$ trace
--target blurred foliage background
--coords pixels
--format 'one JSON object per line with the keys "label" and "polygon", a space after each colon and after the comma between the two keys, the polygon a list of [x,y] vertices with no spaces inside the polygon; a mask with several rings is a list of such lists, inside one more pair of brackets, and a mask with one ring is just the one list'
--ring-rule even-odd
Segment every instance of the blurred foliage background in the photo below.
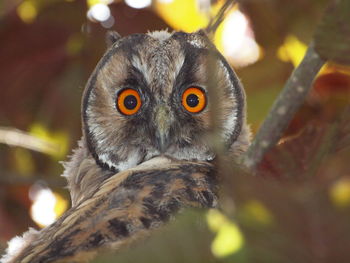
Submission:
{"label": "blurred foliage background", "polygon": [[[0,0],[0,251],[5,249],[7,240],[31,227],[39,228],[48,225],[68,208],[70,202],[64,179],[60,177],[63,168],[59,161],[64,161],[81,136],[80,101],[85,83],[105,49],[105,31],[111,29],[118,31],[122,36],[167,28],[190,32],[206,26],[210,17],[218,11],[224,1],[196,0],[128,0],[122,1],[90,0]],[[95,262],[275,262],[350,262],[350,169],[348,162],[350,155],[350,112],[345,110],[350,100],[350,66],[328,63],[317,77],[312,91],[290,125],[284,137],[284,144],[270,152],[260,169],[265,170],[263,178],[249,178],[232,175],[222,195],[224,209],[229,216],[219,211],[187,211],[148,239],[117,254],[101,256]],[[264,1],[244,0],[230,11],[214,37],[215,44],[236,70],[246,89],[248,104],[248,120],[254,132],[258,129],[274,100],[292,71],[299,63],[328,4],[327,0]]]}

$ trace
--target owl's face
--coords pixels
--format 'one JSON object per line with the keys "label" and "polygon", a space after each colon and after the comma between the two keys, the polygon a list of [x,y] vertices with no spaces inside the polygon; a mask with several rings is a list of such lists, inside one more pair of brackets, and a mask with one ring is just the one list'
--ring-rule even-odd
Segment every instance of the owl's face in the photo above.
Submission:
{"label": "owl's face", "polygon": [[241,132],[244,115],[244,92],[235,74],[228,64],[210,42],[206,35],[200,32],[190,34],[179,32],[172,33],[162,32],[154,32],[147,34],[137,34],[120,39],[113,44],[102,58],[91,77],[86,87],[83,99],[83,117],[84,135],[89,149],[98,164],[105,168],[115,170],[123,170],[134,166],[157,155],[166,155],[177,159],[211,161],[215,156],[208,134],[212,130],[210,113],[212,105],[208,87],[209,83],[213,84],[218,101],[220,116],[216,116],[221,132],[221,137],[228,148],[236,141]]}

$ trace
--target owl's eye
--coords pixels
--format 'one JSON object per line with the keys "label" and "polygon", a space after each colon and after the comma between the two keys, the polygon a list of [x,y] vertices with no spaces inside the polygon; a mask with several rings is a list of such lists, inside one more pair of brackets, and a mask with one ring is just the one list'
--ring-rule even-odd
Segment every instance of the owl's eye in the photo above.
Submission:
{"label": "owl's eye", "polygon": [[141,106],[142,105],[141,100],[139,93],[136,90],[128,88],[120,91],[118,95],[117,102],[117,107],[120,112],[125,115],[132,115],[136,113],[137,113]]}
{"label": "owl's eye", "polygon": [[201,88],[192,86],[187,89],[186,89],[182,95],[182,104],[184,108],[188,111],[192,113],[198,113],[204,109],[206,105],[206,98],[205,93]]}

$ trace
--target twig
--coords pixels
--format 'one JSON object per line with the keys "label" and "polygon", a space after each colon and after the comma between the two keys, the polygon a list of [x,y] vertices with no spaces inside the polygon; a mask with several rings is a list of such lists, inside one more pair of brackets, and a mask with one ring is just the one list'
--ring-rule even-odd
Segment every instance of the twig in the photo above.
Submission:
{"label": "twig", "polygon": [[313,43],[311,43],[300,65],[295,69],[285,85],[285,86],[273,105],[268,115],[257,134],[244,159],[244,164],[248,167],[254,170],[260,162],[267,151],[276,144],[287,127],[295,114],[304,101],[305,98],[312,87],[313,80],[325,62],[315,51]]}
{"label": "twig", "polygon": [[205,30],[206,31],[208,35],[213,34],[214,34],[217,29],[223,20],[225,16],[226,11],[230,9],[236,1],[234,0],[227,0],[220,9],[218,13],[209,21],[208,25]]}
{"label": "twig", "polygon": [[25,132],[12,128],[4,127],[0,127],[0,143],[2,143],[13,146],[17,146],[44,153],[50,154],[59,152],[59,145],[46,141],[31,135]]}

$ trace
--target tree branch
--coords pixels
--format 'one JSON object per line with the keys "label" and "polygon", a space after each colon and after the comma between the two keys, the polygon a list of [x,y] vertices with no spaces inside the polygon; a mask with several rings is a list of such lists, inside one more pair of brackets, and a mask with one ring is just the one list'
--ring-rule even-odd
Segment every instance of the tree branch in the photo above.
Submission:
{"label": "tree branch", "polygon": [[215,16],[211,18],[205,30],[208,35],[215,34],[215,33],[217,29],[225,18],[225,13],[234,5],[236,1],[234,0],[226,0],[225,2],[218,12]]}
{"label": "tree branch", "polygon": [[257,134],[253,142],[247,152],[244,158],[244,163],[248,168],[255,169],[262,159],[265,153],[276,144],[289,124],[296,112],[304,101],[312,86],[313,81],[317,75],[317,74],[325,62],[315,51],[313,43],[311,43],[301,63],[293,72],[282,91],[273,105],[268,115]]}
{"label": "tree branch", "polygon": [[25,132],[21,131],[17,129],[6,127],[0,127],[0,143],[3,143],[8,145],[21,147],[29,149],[35,151],[50,154],[59,152],[59,145],[49,142],[31,135]]}

